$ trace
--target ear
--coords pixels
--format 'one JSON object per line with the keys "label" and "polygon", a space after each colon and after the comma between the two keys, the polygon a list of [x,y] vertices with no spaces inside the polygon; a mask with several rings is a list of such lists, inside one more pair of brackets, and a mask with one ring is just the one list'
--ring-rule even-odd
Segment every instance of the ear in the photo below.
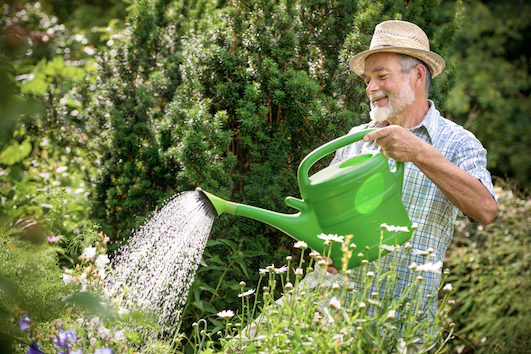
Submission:
{"label": "ear", "polygon": [[426,69],[424,65],[420,64],[419,64],[414,68],[412,70],[412,79],[415,80],[413,84],[415,88],[421,88],[423,91],[425,87],[426,73]]}

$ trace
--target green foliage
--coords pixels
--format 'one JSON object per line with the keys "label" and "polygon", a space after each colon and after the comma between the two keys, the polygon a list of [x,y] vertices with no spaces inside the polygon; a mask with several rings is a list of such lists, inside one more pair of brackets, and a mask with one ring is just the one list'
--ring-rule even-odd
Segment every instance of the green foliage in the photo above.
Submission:
{"label": "green foliage", "polygon": [[499,214],[495,222],[487,226],[467,223],[462,218],[444,264],[452,268],[448,281],[452,282],[456,291],[454,298],[456,305],[450,317],[456,325],[456,338],[453,342],[454,347],[465,353],[472,349],[477,353],[531,353],[531,305],[528,300],[531,287],[530,239],[529,241],[531,202],[529,198],[523,199],[509,190],[497,188]]}
{"label": "green foliage", "polygon": [[466,20],[453,45],[454,50],[451,54],[451,60],[459,64],[456,69],[456,77],[459,77],[449,95],[449,110],[452,118],[473,132],[485,146],[489,152],[488,159],[488,169],[496,176],[512,178],[522,188],[529,189],[531,185],[531,151],[528,143],[531,138],[531,76],[530,61],[531,53],[527,44],[531,38],[531,18],[527,15],[531,10],[530,2],[512,1],[479,1],[472,0],[464,2],[467,8]]}
{"label": "green foliage", "polygon": [[6,329],[12,326],[8,319],[16,318],[21,311],[28,314],[37,320],[42,321],[52,320],[60,316],[66,305],[61,301],[64,288],[58,263],[57,248],[49,245],[47,241],[40,240],[35,243],[23,238],[27,236],[26,230],[21,230],[17,227],[13,228],[2,222],[0,229],[0,327]]}

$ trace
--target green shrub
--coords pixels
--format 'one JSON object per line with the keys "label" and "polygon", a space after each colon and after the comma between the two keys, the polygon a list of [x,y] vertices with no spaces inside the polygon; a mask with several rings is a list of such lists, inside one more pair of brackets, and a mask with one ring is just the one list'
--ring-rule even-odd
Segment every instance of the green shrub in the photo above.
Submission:
{"label": "green shrub", "polygon": [[452,282],[455,289],[455,307],[450,315],[455,324],[456,336],[453,344],[462,354],[472,349],[477,353],[531,353],[531,304],[528,299],[531,288],[531,241],[529,237],[531,220],[531,198],[523,199],[508,189],[496,188],[499,211],[497,219],[491,224],[486,226],[468,223],[461,219],[456,231],[453,242],[447,254],[445,265],[451,268],[451,274],[447,280]]}

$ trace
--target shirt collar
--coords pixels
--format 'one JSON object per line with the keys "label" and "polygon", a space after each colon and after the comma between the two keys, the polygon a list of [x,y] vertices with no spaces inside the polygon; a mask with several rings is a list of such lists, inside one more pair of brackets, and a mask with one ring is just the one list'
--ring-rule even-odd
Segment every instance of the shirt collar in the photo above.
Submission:
{"label": "shirt collar", "polygon": [[428,99],[428,102],[430,107],[427,113],[421,123],[414,127],[407,129],[410,131],[414,131],[423,127],[426,129],[429,138],[432,144],[434,139],[437,135],[436,132],[438,131],[439,125],[439,120],[437,119],[440,115],[439,111],[435,107],[433,101]]}

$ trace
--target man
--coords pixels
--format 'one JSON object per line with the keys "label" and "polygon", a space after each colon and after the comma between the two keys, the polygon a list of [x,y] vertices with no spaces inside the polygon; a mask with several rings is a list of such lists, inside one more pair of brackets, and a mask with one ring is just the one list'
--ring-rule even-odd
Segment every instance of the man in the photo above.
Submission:
{"label": "man", "polygon": [[[389,160],[390,168],[394,167],[394,161],[405,162],[405,167],[402,200],[412,222],[419,225],[410,242],[415,251],[411,256],[411,261],[420,264],[424,263],[423,254],[429,250],[431,262],[435,263],[443,260],[453,235],[454,225],[459,210],[475,221],[484,224],[492,223],[498,212],[490,174],[486,169],[486,152],[479,141],[468,131],[441,116],[428,96],[431,79],[441,73],[446,64],[439,55],[430,51],[428,37],[420,27],[406,21],[386,21],[376,26],[369,50],[360,53],[350,60],[350,68],[364,80],[371,107],[371,122],[352,129],[350,133],[370,128],[382,128],[365,136],[363,140],[338,150],[332,164],[342,161],[365,152],[380,150]],[[325,275],[319,268],[307,275],[301,285],[312,288],[323,284],[342,283],[341,275],[337,276],[337,270],[331,265]],[[422,299],[425,304],[430,294],[436,297],[441,278],[439,273],[426,272]],[[409,263],[403,262],[396,272],[401,279],[396,286],[396,296],[400,296],[400,290],[407,286]],[[430,306],[429,318],[437,312],[437,304],[434,300]]]}

